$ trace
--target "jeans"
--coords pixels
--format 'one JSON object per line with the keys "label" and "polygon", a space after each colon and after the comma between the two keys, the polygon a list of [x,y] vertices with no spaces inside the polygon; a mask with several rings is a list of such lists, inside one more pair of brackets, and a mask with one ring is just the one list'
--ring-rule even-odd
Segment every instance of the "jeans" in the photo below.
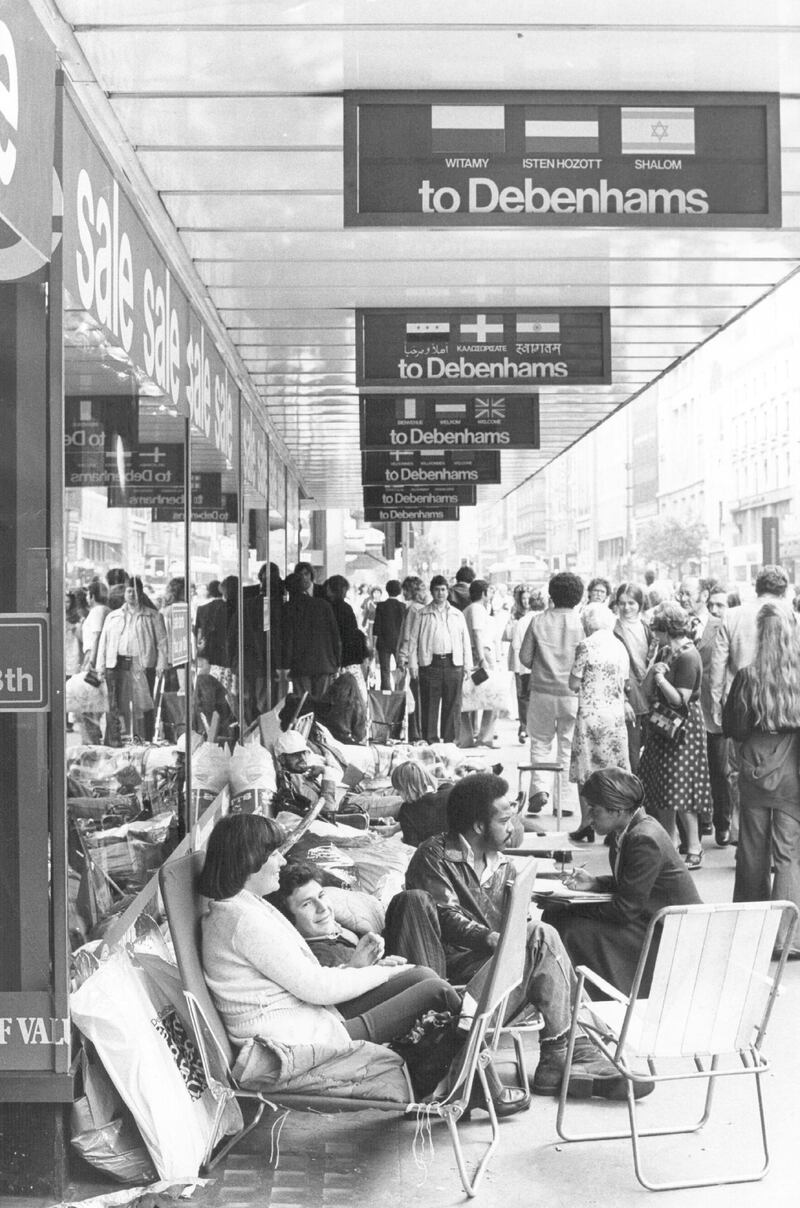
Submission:
{"label": "jeans", "polygon": [[[739,830],[733,900],[737,902],[775,900],[787,900],[795,903],[800,910],[800,820],[779,808],[743,806],[740,811]],[[795,933],[792,950],[800,952],[800,937]],[[780,934],[777,942],[780,947],[784,937]]]}
{"label": "jeans", "polygon": [[[548,923],[529,924],[523,982],[510,996],[506,1019],[512,1019],[528,1002],[538,1008],[543,1018],[542,1041],[557,1041],[565,1038],[570,1026],[571,1006],[576,986],[575,974],[558,932]],[[385,934],[386,951],[402,956],[414,964],[424,963],[445,974],[451,982],[461,984],[469,981],[491,959],[491,950],[485,949],[447,954],[442,940],[438,912],[432,898],[422,890],[400,893],[388,905]]]}
{"label": "jeans", "polygon": [[707,733],[707,752],[713,807],[713,825],[716,831],[730,831],[733,809],[727,773],[729,740],[722,734]]}
{"label": "jeans", "polygon": [[338,1008],[344,1019],[347,1032],[353,1040],[368,1040],[379,1045],[403,1036],[420,1016],[428,1011],[450,1011],[457,1015],[460,1009],[460,996],[454,988],[428,968],[415,966],[391,978],[387,982],[356,998],[340,1004]]}

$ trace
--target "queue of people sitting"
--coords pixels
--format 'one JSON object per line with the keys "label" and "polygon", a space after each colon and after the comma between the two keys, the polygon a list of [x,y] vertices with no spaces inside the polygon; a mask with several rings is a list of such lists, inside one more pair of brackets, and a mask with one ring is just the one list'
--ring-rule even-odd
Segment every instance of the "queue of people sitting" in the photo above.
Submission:
{"label": "queue of people sitting", "polygon": [[[210,989],[234,1045],[258,1038],[265,1044],[281,1046],[320,1045],[347,1061],[355,1041],[383,1045],[399,1040],[428,1010],[458,1014],[462,995],[455,989],[479,974],[497,946],[502,892],[515,870],[503,850],[509,838],[513,810],[506,781],[491,773],[475,773],[462,778],[449,793],[446,831],[422,842],[408,868],[405,891],[390,902],[384,938],[370,933],[358,938],[337,925],[317,871],[307,864],[287,864],[281,850],[286,840],[278,823],[258,815],[229,815],[218,822],[211,835],[199,890],[210,901],[202,926],[203,965]],[[523,981],[508,1003],[507,1019],[533,1005],[543,1017],[538,1065],[530,1078],[530,1090],[539,1095],[558,1095],[562,1079],[575,978],[567,949],[554,925],[530,920]],[[613,1066],[579,1038],[568,1080],[570,1097],[624,1098],[624,1085]],[[528,1106],[528,1088],[505,1088],[494,1074],[491,1086],[499,1115],[509,1115]],[[658,895],[640,895],[642,913],[655,909]],[[649,1094],[653,1084],[642,1084],[636,1094]]]}

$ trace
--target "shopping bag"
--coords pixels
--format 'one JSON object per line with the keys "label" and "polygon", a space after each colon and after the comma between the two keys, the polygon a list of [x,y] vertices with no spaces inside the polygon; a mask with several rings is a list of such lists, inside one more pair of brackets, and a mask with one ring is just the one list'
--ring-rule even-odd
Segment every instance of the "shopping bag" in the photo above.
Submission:
{"label": "shopping bag", "polygon": [[383,691],[376,689],[369,689],[368,696],[370,719],[370,741],[378,743],[385,743],[391,740],[400,741],[403,737],[406,705],[405,690],[397,691]]}
{"label": "shopping bag", "polygon": [[96,1054],[84,1045],[79,1055],[78,1072],[81,1093],[76,1098],[71,1109],[70,1126],[70,1143],[86,1162],[120,1182],[151,1183],[157,1176],[146,1147],[129,1111],[123,1103]]}
{"label": "shopping bag", "polygon": [[82,1034],[91,1040],[112,1082],[130,1110],[146,1144],[160,1178],[191,1179],[197,1175],[216,1139],[219,1107],[211,1091],[197,1080],[197,1063],[186,1056],[185,1046],[177,1041],[178,1023],[186,1030],[168,991],[157,994],[158,1002],[153,1003],[152,978],[147,983],[126,952],[113,952],[70,997],[71,1017]]}

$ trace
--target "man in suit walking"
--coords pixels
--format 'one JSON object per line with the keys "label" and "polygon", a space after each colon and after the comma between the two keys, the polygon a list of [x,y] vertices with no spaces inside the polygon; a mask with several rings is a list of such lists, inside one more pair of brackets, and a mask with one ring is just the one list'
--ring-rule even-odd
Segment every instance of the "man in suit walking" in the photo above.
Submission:
{"label": "man in suit walking", "polygon": [[382,691],[390,691],[393,687],[391,676],[391,660],[394,659],[396,667],[400,640],[406,610],[399,598],[402,590],[400,581],[393,579],[386,583],[387,598],[376,603],[373,625],[373,635],[380,671],[380,687]]}

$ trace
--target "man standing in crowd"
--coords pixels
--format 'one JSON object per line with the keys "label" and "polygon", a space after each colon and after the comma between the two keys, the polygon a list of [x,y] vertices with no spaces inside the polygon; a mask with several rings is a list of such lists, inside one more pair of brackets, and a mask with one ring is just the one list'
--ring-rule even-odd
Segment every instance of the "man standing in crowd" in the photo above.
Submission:
{"label": "man standing in crowd", "polygon": [[400,671],[409,670],[408,684],[414,701],[414,708],[408,716],[408,735],[410,743],[421,740],[423,736],[421,726],[421,710],[418,680],[409,667],[411,645],[416,641],[415,629],[418,612],[424,607],[426,600],[426,590],[423,582],[418,576],[407,576],[402,583],[402,591],[406,608],[398,649],[397,663]]}
{"label": "man standing in crowd", "polygon": [[376,604],[373,625],[373,635],[380,671],[380,689],[389,692],[393,687],[391,676],[391,662],[394,658],[396,667],[398,651],[405,614],[405,608],[398,598],[401,593],[401,583],[393,578],[387,582],[385,589],[388,598],[380,601]]}
{"label": "man standing in crowd", "polygon": [[[557,745],[557,760],[561,765],[561,804],[576,790],[569,780],[572,742],[579,697],[569,689],[569,680],[578,643],[584,640],[585,635],[577,608],[583,596],[583,581],[572,572],[559,572],[551,578],[548,587],[552,607],[535,615],[527,629],[519,654],[520,663],[530,669],[530,680],[527,728],[530,739],[531,763],[550,762],[554,737]],[[539,812],[548,800],[546,773],[533,771],[528,809],[535,813]],[[562,808],[562,816],[569,817],[574,812],[572,808]]]}
{"label": "man standing in crowd", "polygon": [[316,700],[323,696],[335,677],[341,664],[341,640],[334,613],[328,601],[314,593],[314,571],[309,562],[297,562],[291,582],[290,598],[284,613],[284,656],[296,693],[308,692]]}
{"label": "man standing in crowd", "polygon": [[[449,981],[466,982],[489,960],[500,938],[498,933],[504,886],[514,871],[502,850],[509,842],[514,809],[508,799],[508,783],[503,779],[487,772],[466,776],[453,787],[447,805],[448,832],[425,840],[413,856],[406,874],[406,889],[426,891],[436,903]],[[528,1003],[537,1007],[545,1021],[540,1036],[540,1060],[530,1082],[534,1094],[558,1095],[566,1057],[566,1042],[575,987],[574,971],[557,932],[545,923],[529,925],[523,981],[508,1003],[512,1014]],[[614,1099],[625,1097],[624,1081],[610,1062],[594,1054],[590,1040],[579,1037],[575,1047],[568,1094],[585,1099],[592,1094]],[[637,1086],[637,1097],[651,1092],[653,1083]]]}
{"label": "man standing in crowd", "polygon": [[730,843],[731,834],[732,804],[726,770],[728,760],[727,749],[728,741],[722,733],[720,725],[715,722],[711,695],[710,670],[717,632],[722,621],[707,608],[713,582],[690,576],[682,579],[677,595],[678,601],[692,616],[692,638],[701,658],[702,674],[700,701],[706,733],[707,756],[710,776],[713,810],[713,825],[717,846],[724,847]]}
{"label": "man standing in crowd", "polygon": [[[493,623],[486,606],[488,598],[488,583],[481,579],[474,579],[469,585],[470,602],[463,614],[470,640],[473,666],[491,673],[497,664],[497,654]],[[472,712],[462,712],[459,745],[463,747],[486,746],[497,749],[500,745],[495,736],[496,711],[489,709]]]}
{"label": "man standing in crowd", "polygon": [[468,633],[462,613],[448,602],[448,584],[443,575],[435,575],[429,584],[433,602],[419,610],[409,650],[409,666],[412,677],[419,679],[422,735],[427,742],[455,742],[460,711],[463,677],[472,667]]}
{"label": "man standing in crowd", "polygon": [[463,612],[470,604],[469,585],[476,579],[476,571],[468,565],[462,565],[456,573],[454,585],[449,589],[448,598],[451,605]]}

